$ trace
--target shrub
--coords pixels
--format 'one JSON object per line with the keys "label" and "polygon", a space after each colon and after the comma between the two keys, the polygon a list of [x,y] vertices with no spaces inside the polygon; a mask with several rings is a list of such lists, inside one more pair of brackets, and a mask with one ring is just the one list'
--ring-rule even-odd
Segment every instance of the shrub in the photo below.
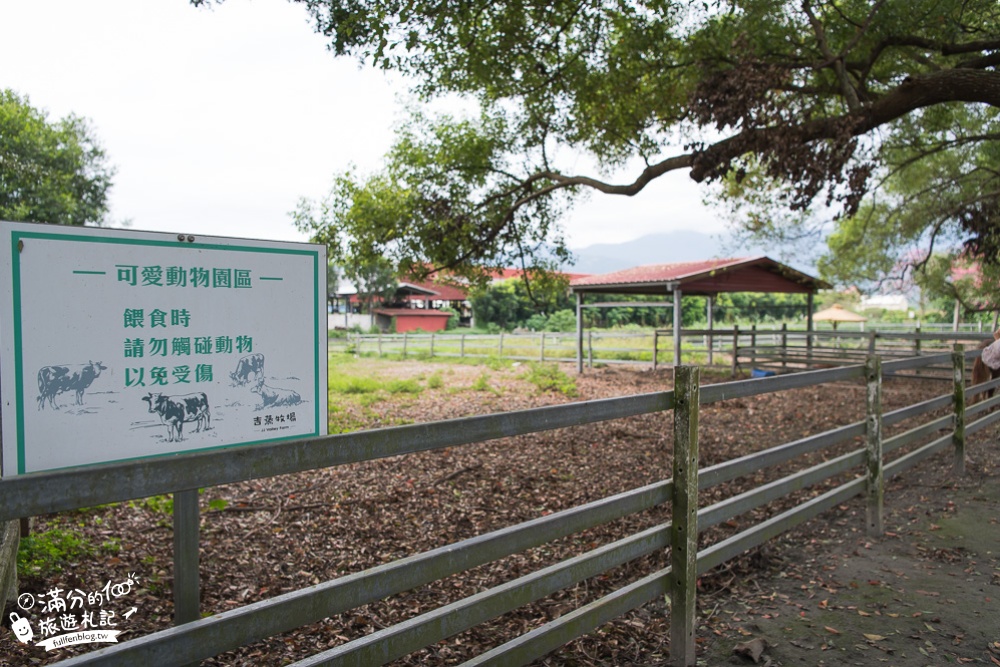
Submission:
{"label": "shrub", "polygon": [[536,386],[542,391],[555,391],[570,397],[578,396],[578,391],[574,379],[564,373],[554,364],[530,363],[528,372],[522,377]]}
{"label": "shrub", "polygon": [[545,331],[549,318],[543,314],[535,314],[527,319],[524,325],[526,328],[532,331]]}
{"label": "shrub", "polygon": [[386,389],[393,394],[407,393],[410,394],[418,394],[422,392],[423,388],[417,380],[413,379],[408,379],[404,380],[392,380],[386,385]]}
{"label": "shrub", "polygon": [[473,382],[472,389],[475,391],[483,391],[497,393],[495,389],[490,385],[488,373],[484,372]]}
{"label": "shrub", "polygon": [[94,548],[76,533],[57,528],[30,535],[21,539],[17,556],[17,569],[24,576],[44,578],[62,571],[63,566],[93,554]]}
{"label": "shrub", "polygon": [[546,327],[546,331],[559,332],[568,332],[576,330],[576,316],[574,311],[568,309],[558,311],[549,318]]}
{"label": "shrub", "polygon": [[341,375],[343,376],[330,377],[329,386],[330,391],[337,393],[350,394],[362,394],[371,393],[377,391],[381,388],[379,381],[373,378]]}

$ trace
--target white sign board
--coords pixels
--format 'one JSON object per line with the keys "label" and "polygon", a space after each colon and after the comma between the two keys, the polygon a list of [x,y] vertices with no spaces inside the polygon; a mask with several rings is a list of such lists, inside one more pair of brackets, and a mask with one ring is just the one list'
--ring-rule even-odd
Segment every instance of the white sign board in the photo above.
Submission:
{"label": "white sign board", "polygon": [[230,446],[256,444],[327,434],[326,248],[316,245],[0,222],[0,284],[10,285],[0,293],[0,396],[2,400],[3,476]]}

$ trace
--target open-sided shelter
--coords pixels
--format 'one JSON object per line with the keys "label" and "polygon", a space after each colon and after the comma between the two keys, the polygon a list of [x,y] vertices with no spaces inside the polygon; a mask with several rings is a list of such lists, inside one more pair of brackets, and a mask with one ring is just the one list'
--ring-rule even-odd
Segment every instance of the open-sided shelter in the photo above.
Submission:
{"label": "open-sided shelter", "polygon": [[[684,295],[704,296],[708,298],[708,326],[712,329],[712,301],[716,294],[733,292],[798,293],[807,295],[808,329],[812,330],[812,315],[814,294],[821,289],[828,289],[832,285],[765,256],[758,257],[722,259],[640,266],[611,273],[584,277],[571,281],[571,291],[576,295],[577,311],[577,350],[578,370],[582,372],[583,353],[582,314],[584,294],[626,294],[659,295],[668,294],[672,295],[674,359],[680,359],[681,300]],[[664,306],[663,302],[651,304],[602,302],[587,304],[588,307],[637,306],[649,305]]]}
{"label": "open-sided shelter", "polygon": [[827,321],[831,322],[835,331],[839,322],[866,322],[867,318],[859,314],[844,308],[839,304],[835,304],[829,308],[822,310],[812,315],[814,321]]}

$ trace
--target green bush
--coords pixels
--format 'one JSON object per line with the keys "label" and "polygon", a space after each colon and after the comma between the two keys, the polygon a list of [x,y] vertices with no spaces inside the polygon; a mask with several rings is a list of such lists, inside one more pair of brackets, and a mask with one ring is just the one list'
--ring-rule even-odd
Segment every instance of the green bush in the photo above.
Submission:
{"label": "green bush", "polygon": [[446,323],[446,330],[453,330],[458,328],[460,320],[459,313],[450,307],[443,307],[439,309],[441,312],[449,314],[449,318]]}
{"label": "green bush", "polygon": [[444,386],[444,382],[440,372],[436,372],[428,378],[427,383],[427,389],[439,389]]}
{"label": "green bush", "polygon": [[536,386],[542,391],[555,391],[570,397],[578,396],[578,392],[575,380],[560,370],[557,365],[553,364],[530,363],[528,372],[522,377]]}
{"label": "green bush", "polygon": [[392,380],[386,385],[386,389],[393,394],[405,393],[410,394],[418,394],[422,392],[423,388],[417,380],[413,379],[408,379],[404,380]]}
{"label": "green bush", "polygon": [[475,391],[479,391],[497,393],[497,391],[490,385],[488,373],[484,372],[473,382],[472,389]]}
{"label": "green bush", "polygon": [[546,327],[546,331],[557,332],[568,332],[576,330],[576,316],[574,311],[566,309],[555,312],[548,320]]}
{"label": "green bush", "polygon": [[94,548],[76,533],[57,528],[30,535],[20,540],[17,557],[17,569],[23,576],[44,578],[63,571],[63,567],[94,553]]}
{"label": "green bush", "polygon": [[342,375],[330,377],[329,382],[329,388],[331,392],[346,394],[362,394],[371,393],[379,390],[381,386],[380,382],[376,379],[368,377],[362,377]]}
{"label": "green bush", "polygon": [[525,321],[524,327],[532,331],[545,331],[546,329],[549,318],[543,314],[534,314]]}

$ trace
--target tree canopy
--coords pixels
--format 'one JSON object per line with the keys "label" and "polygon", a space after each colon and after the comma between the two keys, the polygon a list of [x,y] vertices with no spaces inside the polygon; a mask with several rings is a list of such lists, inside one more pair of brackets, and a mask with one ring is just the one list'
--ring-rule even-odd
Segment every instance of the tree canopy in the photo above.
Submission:
{"label": "tree canopy", "polygon": [[[583,191],[632,196],[669,171],[686,170],[695,182],[719,183],[722,196],[751,210],[739,220],[751,234],[779,236],[800,232],[808,212],[839,219],[832,252],[875,247],[898,251],[901,243],[948,231],[981,260],[997,262],[999,198],[996,187],[997,113],[1000,103],[1000,5],[994,0],[718,0],[696,3],[685,0],[548,0],[541,2],[350,0],[295,0],[306,7],[333,52],[406,74],[423,100],[455,94],[478,100],[482,115],[476,119],[416,118],[402,129],[382,171],[372,175],[342,174],[323,203],[325,217],[300,209],[300,222],[332,238],[351,239],[351,251],[389,257],[406,266],[463,267],[471,263],[500,264],[515,258],[561,258],[565,253],[557,220],[565,208]],[[637,157],[643,163],[626,183],[606,181],[608,170],[634,164]],[[575,173],[567,165],[582,152],[595,158],[596,173]],[[900,203],[922,209],[904,224]],[[879,231],[894,218],[898,234]],[[873,268],[859,255],[854,268]]]}
{"label": "tree canopy", "polygon": [[114,170],[107,163],[106,156],[86,120],[72,115],[55,122],[50,122],[45,112],[31,106],[28,99],[7,88],[0,91],[0,219],[72,225],[99,224],[105,222],[108,214],[108,195]]}

